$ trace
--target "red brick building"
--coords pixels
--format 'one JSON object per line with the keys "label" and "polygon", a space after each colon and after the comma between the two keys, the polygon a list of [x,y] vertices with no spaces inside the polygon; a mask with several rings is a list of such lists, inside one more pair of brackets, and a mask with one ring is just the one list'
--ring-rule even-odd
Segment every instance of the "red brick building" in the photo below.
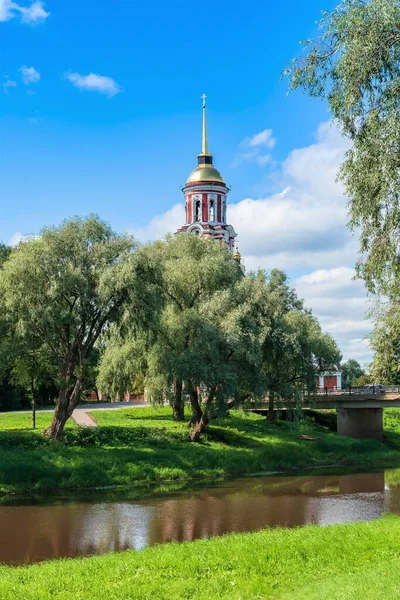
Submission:
{"label": "red brick building", "polygon": [[331,369],[323,372],[319,374],[318,379],[317,386],[321,389],[325,389],[328,391],[334,391],[342,389],[342,373],[340,367],[333,365]]}

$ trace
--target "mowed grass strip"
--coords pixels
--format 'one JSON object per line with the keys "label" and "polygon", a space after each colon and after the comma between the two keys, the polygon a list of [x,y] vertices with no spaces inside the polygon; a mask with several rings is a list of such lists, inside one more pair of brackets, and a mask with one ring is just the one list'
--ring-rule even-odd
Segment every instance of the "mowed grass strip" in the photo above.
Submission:
{"label": "mowed grass strip", "polygon": [[[32,429],[32,412],[20,412],[7,413],[0,413],[0,432],[5,431],[21,431],[21,430],[34,432]],[[41,434],[51,423],[53,416],[53,412],[48,412],[38,411],[36,414],[36,428],[35,432]],[[73,419],[69,419],[66,426],[69,428],[75,426]]]}
{"label": "mowed grass strip", "polygon": [[26,567],[0,567],[0,597],[4,600],[106,600],[223,599],[281,599],[294,600],[305,599],[356,600],[365,599],[394,600],[400,597],[400,518],[387,516],[377,521],[325,527],[309,526],[292,530],[276,529],[247,534],[235,534],[209,540],[161,545],[138,552],[133,551],[83,559],[59,560]]}
{"label": "mowed grass strip", "polygon": [[[0,493],[5,494],[30,490],[80,489],[102,486],[133,486],[192,480],[221,479],[226,477],[263,471],[288,470],[299,467],[311,467],[335,464],[347,465],[368,464],[398,464],[400,457],[400,420],[392,418],[390,445],[374,440],[357,440],[339,436],[308,421],[296,426],[289,423],[270,424],[261,416],[233,411],[229,417],[211,425],[207,433],[198,445],[188,441],[188,423],[175,423],[171,417],[171,408],[161,408],[131,408],[123,410],[97,411],[90,413],[99,424],[98,428],[77,428],[70,420],[62,443],[45,439],[40,434],[50,420],[52,414],[46,413],[39,414],[38,429],[34,432],[28,429],[30,414],[0,415],[0,466]],[[299,437],[302,432],[318,437],[316,441],[303,440]]]}

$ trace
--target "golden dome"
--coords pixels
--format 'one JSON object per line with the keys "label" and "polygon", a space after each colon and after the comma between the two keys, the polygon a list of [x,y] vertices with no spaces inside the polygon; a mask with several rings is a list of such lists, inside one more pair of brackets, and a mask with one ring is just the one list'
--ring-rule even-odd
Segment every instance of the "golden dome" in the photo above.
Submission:
{"label": "golden dome", "polygon": [[196,183],[202,181],[214,181],[218,182],[225,183],[223,178],[219,171],[211,164],[199,164],[191,173],[188,178],[187,183]]}
{"label": "golden dome", "polygon": [[236,243],[235,251],[233,255],[233,258],[239,262],[240,262],[241,258],[241,255],[238,248],[237,244]]}

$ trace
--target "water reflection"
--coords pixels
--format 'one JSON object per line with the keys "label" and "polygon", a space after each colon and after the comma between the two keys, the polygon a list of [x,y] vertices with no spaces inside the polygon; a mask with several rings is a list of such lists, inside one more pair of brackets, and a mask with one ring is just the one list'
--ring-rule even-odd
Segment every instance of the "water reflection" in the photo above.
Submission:
{"label": "water reflection", "polygon": [[[204,490],[136,501],[104,502],[73,502],[66,500],[61,504],[6,506],[0,507],[0,561],[14,564],[29,563],[50,558],[97,554],[134,548],[138,550],[146,546],[162,542],[190,540],[240,531],[250,531],[273,526],[293,527],[311,523],[324,524],[376,518],[385,511],[400,513],[400,487],[385,481],[385,473],[379,472],[344,475],[306,475],[295,477],[277,476],[246,478]],[[387,481],[397,482],[399,472],[389,471]]]}

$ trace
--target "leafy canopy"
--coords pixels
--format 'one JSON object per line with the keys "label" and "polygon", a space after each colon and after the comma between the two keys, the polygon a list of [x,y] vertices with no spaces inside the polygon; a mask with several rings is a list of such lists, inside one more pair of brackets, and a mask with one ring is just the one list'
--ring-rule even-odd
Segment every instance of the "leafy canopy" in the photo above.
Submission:
{"label": "leafy canopy", "polygon": [[388,384],[396,385],[400,385],[400,303],[389,303],[383,306],[378,307],[376,317],[374,330],[371,339],[371,345],[374,352],[374,357],[371,367],[371,371],[375,381]]}
{"label": "leafy canopy", "polygon": [[[114,392],[121,390],[138,375],[145,372],[145,385],[149,399],[155,402],[170,398],[174,381],[192,381],[194,386],[203,381],[218,339],[217,331],[205,309],[218,292],[228,288],[242,277],[241,270],[226,248],[204,237],[187,234],[169,236],[163,241],[157,241],[138,250],[139,260],[154,267],[152,283],[158,292],[161,306],[152,327],[129,327],[129,317],[125,324],[128,328],[121,337],[121,331],[113,330],[100,364],[99,386],[105,385]],[[115,367],[112,373],[111,364]]]}
{"label": "leafy canopy", "polygon": [[352,147],[347,153],[339,175],[344,184],[349,200],[350,226],[361,230],[360,243],[361,257],[357,266],[358,274],[363,277],[370,291],[383,291],[388,293],[399,276],[400,196],[400,3],[396,0],[343,0],[333,12],[324,12],[319,24],[321,34],[319,38],[302,42],[306,54],[292,61],[285,73],[289,75],[292,89],[302,89],[312,96],[327,99],[333,118],[343,134],[352,141]]}
{"label": "leafy canopy", "polygon": [[49,436],[60,437],[65,421],[71,414],[80,397],[87,373],[87,369],[94,346],[101,335],[116,321],[121,317],[124,305],[134,290],[135,299],[130,302],[135,313],[146,313],[146,303],[140,302],[140,292],[144,285],[143,269],[135,263],[133,252],[135,245],[131,237],[114,233],[108,225],[94,215],[84,219],[75,217],[64,222],[61,226],[43,229],[38,238],[23,242],[13,250],[0,271],[0,287],[4,309],[11,324],[27,351],[35,347],[46,351],[58,367],[59,394],[53,423],[48,432]]}
{"label": "leafy canopy", "polygon": [[359,363],[359,362],[354,359],[350,359],[342,364],[342,387],[346,388],[352,385],[355,386],[354,381],[361,377],[366,375],[366,373]]}
{"label": "leafy canopy", "polygon": [[22,243],[13,251],[3,267],[0,280],[4,304],[7,311],[15,320],[21,334],[34,334],[49,347],[55,360],[61,365],[70,356],[81,360],[91,350],[96,339],[108,322],[116,317],[126,292],[128,272],[126,268],[128,258],[134,246],[131,237],[116,235],[107,224],[93,216],[86,219],[74,218],[64,222],[60,227],[45,228],[38,238]]}

